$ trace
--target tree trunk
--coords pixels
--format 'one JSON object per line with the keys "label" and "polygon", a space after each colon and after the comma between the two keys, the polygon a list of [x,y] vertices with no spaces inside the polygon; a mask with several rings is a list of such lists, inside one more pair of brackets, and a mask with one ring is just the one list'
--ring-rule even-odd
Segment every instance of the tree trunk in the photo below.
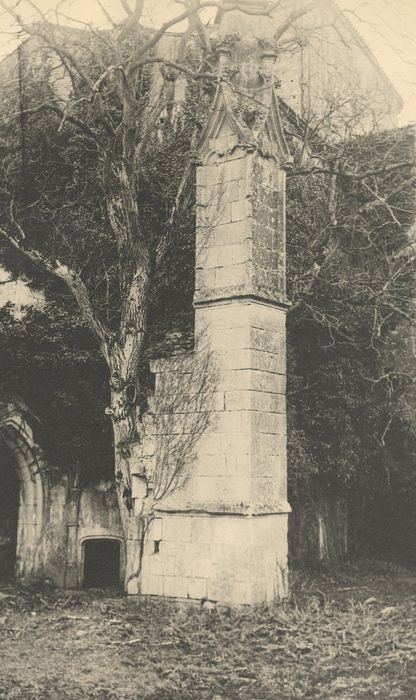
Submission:
{"label": "tree trunk", "polygon": [[132,488],[132,474],[137,468],[137,450],[133,440],[126,441],[125,431],[113,419],[114,433],[115,467],[116,484],[119,508],[125,545],[126,566],[125,571],[125,591],[131,593],[139,593],[140,562],[139,557],[141,535],[141,525],[139,517],[135,515]]}
{"label": "tree trunk", "polygon": [[[141,560],[143,552],[145,523],[142,513],[135,513],[133,493],[133,474],[140,474],[141,438],[141,419],[137,406],[137,398],[139,390],[138,371],[143,341],[143,332],[128,333],[122,346],[116,343],[110,350],[110,369],[111,407],[106,411],[111,417],[113,426],[115,459],[115,477],[121,521],[124,535],[126,560],[125,589],[128,593],[140,593]],[[135,494],[140,504],[140,495],[144,500],[148,494],[146,474],[140,481],[143,485],[143,494]]]}

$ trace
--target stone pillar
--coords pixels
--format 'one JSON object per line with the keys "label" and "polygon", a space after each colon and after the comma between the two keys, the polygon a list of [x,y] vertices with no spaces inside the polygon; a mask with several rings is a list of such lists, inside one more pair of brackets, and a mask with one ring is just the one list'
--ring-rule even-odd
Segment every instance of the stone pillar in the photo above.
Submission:
{"label": "stone pillar", "polygon": [[287,593],[287,517],[289,509],[286,492],[286,420],[285,397],[286,375],[285,338],[285,242],[284,197],[285,174],[274,157],[264,156],[254,147],[248,149],[240,146],[231,124],[218,118],[219,133],[207,143],[202,165],[197,169],[197,204],[198,212],[195,298],[197,351],[201,332],[215,354],[220,373],[210,427],[198,442],[198,455],[186,488],[159,508],[158,545],[149,542],[142,592],[178,598],[207,599],[223,604],[252,604],[284,597]]}

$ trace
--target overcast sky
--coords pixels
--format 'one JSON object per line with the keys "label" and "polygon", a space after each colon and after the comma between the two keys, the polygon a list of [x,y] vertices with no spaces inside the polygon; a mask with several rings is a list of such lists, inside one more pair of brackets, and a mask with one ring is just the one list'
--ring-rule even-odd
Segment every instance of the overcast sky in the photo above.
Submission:
{"label": "overcast sky", "polygon": [[[405,105],[401,119],[401,124],[416,120],[416,0],[337,0],[338,4],[347,14],[375,54],[388,76],[404,99]],[[60,5],[61,11],[86,22],[91,22],[98,26],[103,26],[107,21],[95,0],[66,0],[62,3],[55,0],[38,0],[37,5],[44,12],[49,12],[52,19],[55,9]],[[147,0],[146,7],[147,22],[157,25],[164,19],[181,11],[181,6],[171,0]],[[0,26],[3,32],[0,36],[0,56],[9,53],[15,45],[14,33],[17,29],[4,14],[0,14]],[[120,0],[101,0],[102,4],[116,21],[124,16]],[[19,3],[22,11],[28,5],[24,0]]]}

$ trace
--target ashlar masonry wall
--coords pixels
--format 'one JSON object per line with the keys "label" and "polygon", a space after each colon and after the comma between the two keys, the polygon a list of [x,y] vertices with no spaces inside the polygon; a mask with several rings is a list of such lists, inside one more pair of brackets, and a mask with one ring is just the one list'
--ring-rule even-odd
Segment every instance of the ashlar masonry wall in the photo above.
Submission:
{"label": "ashlar masonry wall", "polygon": [[[161,503],[149,534],[143,567],[142,593],[185,599],[205,599],[227,604],[250,604],[285,597],[287,590],[287,517],[289,509],[286,493],[286,431],[285,286],[284,173],[274,155],[264,156],[258,149],[241,147],[234,129],[219,101],[213,116],[216,132],[210,134],[203,149],[203,162],[197,173],[197,200],[198,212],[195,301],[197,353],[201,351],[198,338],[208,342],[218,367],[218,377],[210,425],[197,445],[197,453],[186,487]],[[168,371],[169,360],[155,362],[156,394],[164,371]]]}

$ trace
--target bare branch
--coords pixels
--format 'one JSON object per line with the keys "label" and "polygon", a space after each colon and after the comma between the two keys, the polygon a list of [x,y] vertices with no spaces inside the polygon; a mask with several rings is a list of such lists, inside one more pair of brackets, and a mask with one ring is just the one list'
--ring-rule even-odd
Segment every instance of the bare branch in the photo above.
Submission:
{"label": "bare branch", "polygon": [[14,8],[2,0],[0,0],[0,5],[6,12],[10,14],[13,18],[25,32],[31,36],[39,37],[63,59],[66,59],[76,71],[81,79],[92,89],[92,82],[80,63],[74,55],[60,43],[56,42],[53,33],[54,29],[52,24],[48,23],[44,18],[39,24],[31,25],[25,22],[19,13],[16,12]]}
{"label": "bare branch", "polygon": [[133,15],[133,12],[127,0],[120,0],[120,2],[127,15],[129,16]]}
{"label": "bare branch", "polygon": [[100,148],[104,150],[108,149],[108,145],[103,142],[93,130],[83,121],[77,117],[70,115],[66,112],[52,103],[44,103],[32,108],[26,109],[21,112],[11,115],[13,119],[21,118],[22,115],[27,116],[43,112],[47,112],[49,111],[55,114],[61,118],[61,124],[66,121],[76,126],[86,135],[97,144]]}
{"label": "bare branch", "polygon": [[[415,165],[414,161],[408,161],[406,160],[374,169],[368,169],[360,172],[350,171],[336,167],[322,167],[298,168],[288,171],[288,176],[309,175],[320,174],[333,175],[357,181],[399,170],[409,167],[414,167]],[[408,182],[409,186],[413,183],[411,178]]]}
{"label": "bare branch", "polygon": [[[31,248],[24,243],[19,241],[8,233],[4,228],[0,228],[0,233],[12,247],[21,253],[28,259],[38,267],[64,282],[67,287],[76,301],[85,320],[89,328],[93,331],[99,342],[100,348],[107,363],[109,362],[108,351],[107,344],[110,338],[110,333],[98,319],[92,306],[87,289],[78,274],[66,265],[57,260],[51,261],[37,251]],[[13,221],[19,231],[22,231],[20,225]]]}

